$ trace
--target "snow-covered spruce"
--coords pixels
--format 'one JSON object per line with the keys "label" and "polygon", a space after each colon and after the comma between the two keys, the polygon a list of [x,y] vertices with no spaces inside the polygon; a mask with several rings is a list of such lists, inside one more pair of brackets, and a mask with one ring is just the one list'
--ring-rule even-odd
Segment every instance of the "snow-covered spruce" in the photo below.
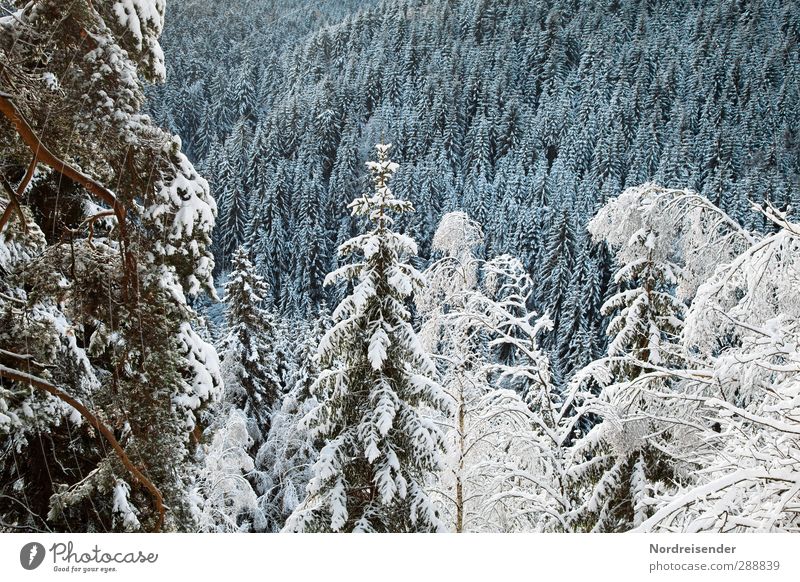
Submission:
{"label": "snow-covered spruce", "polygon": [[773,224],[778,231],[764,238],[752,234],[753,243],[727,264],[719,266],[713,276],[701,284],[687,314],[683,340],[684,349],[698,359],[682,376],[679,395],[659,393],[655,395],[672,400],[675,420],[693,418],[689,443],[677,452],[687,462],[702,468],[695,477],[684,481],[676,492],[661,499],[653,515],[639,526],[640,531],[769,531],[800,532],[800,404],[798,386],[800,332],[797,282],[800,278],[800,226],[785,214],[769,205],[754,208]]}
{"label": "snow-covered spruce", "polygon": [[248,428],[256,447],[262,444],[270,427],[270,419],[273,409],[278,406],[284,387],[278,374],[280,365],[277,350],[276,317],[265,308],[268,286],[248,258],[246,250],[241,246],[232,256],[231,269],[225,287],[225,301],[227,305],[227,333],[219,347],[226,399],[233,406],[243,411],[248,421]]}
{"label": "snow-covered spruce", "polygon": [[680,268],[674,263],[675,241],[665,229],[678,229],[677,220],[664,221],[661,206],[675,194],[652,184],[626,190],[622,195],[609,201],[589,224],[588,229],[595,241],[606,243],[614,251],[619,267],[613,278],[618,290],[602,305],[602,312],[611,318],[606,331],[608,339],[607,356],[590,364],[572,380],[577,390],[585,390],[581,383],[593,379],[603,387],[592,411],[602,419],[584,437],[577,440],[570,449],[573,497],[576,501],[570,517],[571,528],[592,531],[625,531],[642,523],[653,511],[652,495],[668,489],[675,480],[676,463],[661,444],[674,436],[672,422],[659,422],[659,413],[664,407],[663,401],[649,396],[651,390],[670,390],[673,383],[668,377],[647,375],[655,365],[664,369],[682,365],[678,343],[686,306],[675,296]]}
{"label": "snow-covered spruce", "polygon": [[410,203],[396,198],[388,184],[398,165],[389,160],[389,145],[377,145],[378,161],[367,163],[374,182],[374,191],[354,200],[349,206],[354,214],[368,218],[373,229],[341,245],[340,254],[357,258],[329,275],[327,283],[340,279],[353,282],[353,290],[333,312],[334,325],[321,340],[318,352],[321,370],[313,389],[321,403],[304,419],[326,442],[314,466],[306,500],[291,514],[284,531],[340,531],[385,532],[436,531],[443,527],[424,485],[428,474],[438,469],[444,437],[433,421],[421,412],[423,407],[439,409],[446,405],[443,391],[434,379],[437,370],[418,340],[410,322],[410,313],[405,303],[414,290],[423,286],[422,275],[403,259],[416,253],[415,241],[391,230],[394,214],[414,210]]}
{"label": "snow-covered spruce", "polygon": [[284,386],[278,373],[285,362],[281,362],[276,318],[265,308],[268,286],[248,258],[246,249],[240,247],[233,254],[230,272],[224,287],[227,318],[226,325],[227,332],[220,343],[221,369],[225,387],[222,399],[211,405],[204,416],[209,425],[204,432],[204,442],[196,454],[198,464],[191,488],[192,513],[201,531],[221,532],[234,531],[264,531],[274,529],[268,518],[269,506],[265,501],[269,492],[264,485],[263,471],[256,466],[257,451],[264,444],[271,426],[273,412],[279,407]]}
{"label": "snow-covered spruce", "polygon": [[[690,302],[680,337],[668,349],[673,358],[658,362],[624,355],[637,370],[635,377],[615,381],[611,355],[589,366],[572,381],[576,384],[589,375],[605,386],[599,398],[588,406],[604,420],[571,448],[574,463],[570,470],[578,486],[585,477],[593,484],[587,497],[577,485],[575,491],[583,499],[575,526],[581,527],[579,515],[592,516],[582,527],[650,531],[799,531],[797,497],[800,480],[796,451],[800,450],[797,397],[798,343],[796,281],[800,228],[783,213],[768,205],[754,208],[778,230],[766,238],[748,231],[715,205],[691,192],[666,189],[650,184],[630,189],[607,204],[598,216],[608,241],[620,249],[647,222],[656,230],[664,256],[679,266],[676,290]],[[668,483],[657,479],[648,458],[662,457],[661,467],[669,469]],[[598,472],[608,458],[602,451],[610,451],[613,464]],[[618,492],[628,491],[620,500]]]}

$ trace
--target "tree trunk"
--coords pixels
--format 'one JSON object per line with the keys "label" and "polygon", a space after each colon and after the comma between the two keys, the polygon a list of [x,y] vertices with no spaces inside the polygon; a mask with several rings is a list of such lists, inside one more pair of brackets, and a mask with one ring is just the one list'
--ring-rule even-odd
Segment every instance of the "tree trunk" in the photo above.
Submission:
{"label": "tree trunk", "polygon": [[464,467],[465,443],[465,416],[463,396],[463,392],[459,392],[459,397],[457,417],[458,421],[459,449],[459,453],[458,470],[456,474],[456,493],[455,497],[456,503],[456,533],[463,533],[464,508],[462,475]]}

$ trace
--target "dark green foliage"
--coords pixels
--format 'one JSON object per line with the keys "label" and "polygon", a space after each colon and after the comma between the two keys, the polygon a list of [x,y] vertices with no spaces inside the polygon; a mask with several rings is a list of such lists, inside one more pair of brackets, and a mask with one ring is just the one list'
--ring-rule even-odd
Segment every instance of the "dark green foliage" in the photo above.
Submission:
{"label": "dark green foliage", "polygon": [[[172,28],[165,33],[168,53],[173,56],[170,83],[153,94],[155,104],[166,100],[195,121],[179,122],[180,130],[199,160],[208,144],[205,109],[221,112],[212,127],[217,141],[224,144],[239,125],[241,105],[234,91],[245,68],[258,79],[259,95],[249,123],[261,133],[258,144],[246,145],[237,155],[257,167],[267,182],[243,184],[252,232],[262,233],[248,241],[273,290],[275,304],[282,310],[307,313],[327,294],[320,289],[321,274],[330,270],[335,247],[353,234],[344,206],[365,187],[363,165],[374,142],[391,140],[400,169],[394,183],[398,194],[412,201],[420,212],[397,225],[416,238],[424,257],[442,212],[462,209],[485,226],[487,251],[519,256],[534,277],[538,312],[548,311],[560,330],[544,346],[553,353],[556,375],[567,376],[587,358],[580,352],[602,353],[604,344],[599,310],[613,266],[602,252],[576,236],[601,204],[627,187],[653,179],[665,186],[694,188],[739,219],[749,220],[747,200],[769,197],[778,204],[798,203],[800,84],[797,2],[669,1],[576,2],[563,0],[444,1],[282,3],[233,0],[224,15],[208,12],[207,2],[172,3]],[[238,185],[217,179],[214,188],[224,196]],[[218,229],[221,240],[238,237],[238,230]],[[572,270],[578,257],[590,263],[584,273]],[[592,300],[575,302],[590,287]],[[268,25],[279,17],[280,28]]]}

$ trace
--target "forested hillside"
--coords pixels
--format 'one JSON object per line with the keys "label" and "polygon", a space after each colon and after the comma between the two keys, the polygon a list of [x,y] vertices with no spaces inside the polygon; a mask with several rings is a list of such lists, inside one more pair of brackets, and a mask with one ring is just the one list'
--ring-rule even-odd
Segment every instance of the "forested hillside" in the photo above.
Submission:
{"label": "forested hillside", "polygon": [[210,0],[0,0],[0,532],[192,531],[205,532],[800,532],[800,49],[800,4],[787,1],[376,0],[372,1]]}
{"label": "forested hillside", "polygon": [[559,381],[604,351],[601,303],[610,291],[610,257],[588,240],[585,223],[608,198],[647,180],[700,192],[749,227],[763,228],[761,219],[750,213],[749,200],[797,205],[800,164],[800,8],[793,2],[694,1],[520,1],[282,2],[228,1],[225,12],[204,2],[172,3],[164,43],[170,56],[168,83],[151,94],[151,109],[158,121],[182,135],[188,152],[208,176],[221,210],[215,245],[219,268],[228,269],[232,250],[244,242],[253,251],[255,263],[268,280],[273,308],[302,316],[330,297],[321,282],[335,263],[335,248],[354,232],[345,205],[365,187],[364,162],[376,141],[391,141],[400,167],[394,188],[419,208],[407,231],[418,240],[422,257],[430,257],[430,240],[443,212],[462,208],[486,230],[486,254],[509,252],[520,257],[534,280],[533,304],[553,318],[556,330],[544,343],[552,352]]}

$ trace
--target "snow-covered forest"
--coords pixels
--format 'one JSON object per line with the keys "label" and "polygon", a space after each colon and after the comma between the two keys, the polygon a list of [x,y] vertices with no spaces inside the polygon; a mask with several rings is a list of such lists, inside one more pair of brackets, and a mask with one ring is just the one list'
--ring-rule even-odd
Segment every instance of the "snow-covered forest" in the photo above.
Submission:
{"label": "snow-covered forest", "polygon": [[800,532],[800,214],[800,5],[792,1],[726,0],[226,0],[17,0],[0,2],[0,531],[405,532]]}

